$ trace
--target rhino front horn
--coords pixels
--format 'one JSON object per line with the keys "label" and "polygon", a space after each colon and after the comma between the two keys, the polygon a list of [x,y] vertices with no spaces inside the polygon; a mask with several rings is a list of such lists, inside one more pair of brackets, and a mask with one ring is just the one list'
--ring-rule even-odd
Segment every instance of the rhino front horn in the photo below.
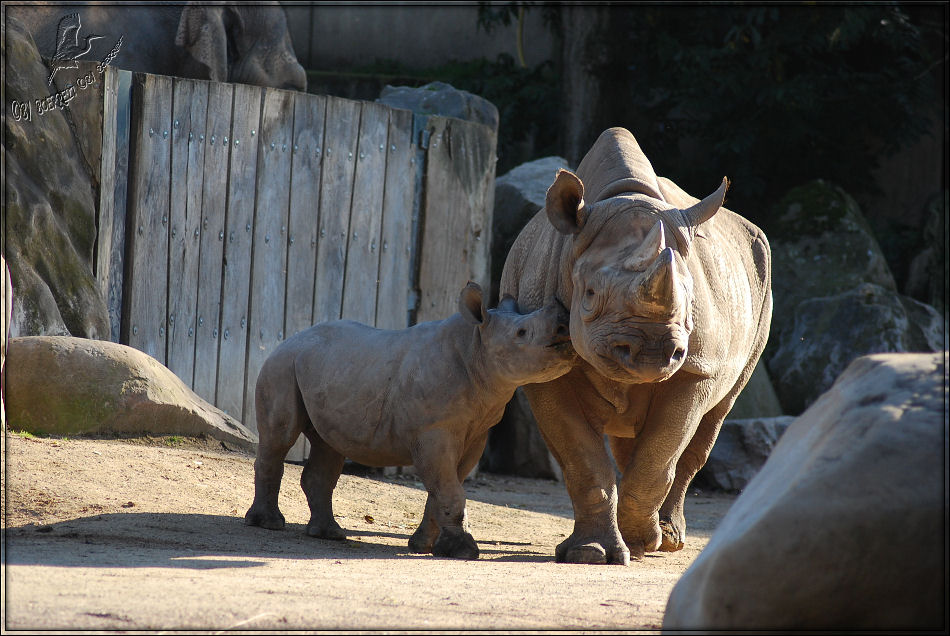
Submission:
{"label": "rhino front horn", "polygon": [[672,248],[667,247],[660,254],[649,268],[640,278],[633,295],[634,304],[641,310],[646,310],[651,313],[667,315],[674,311],[678,292],[677,277]]}
{"label": "rhino front horn", "polygon": [[694,205],[682,211],[684,217],[688,226],[695,227],[708,220],[722,207],[726,193],[729,187],[730,183],[727,177],[724,177],[722,183],[716,191]]}

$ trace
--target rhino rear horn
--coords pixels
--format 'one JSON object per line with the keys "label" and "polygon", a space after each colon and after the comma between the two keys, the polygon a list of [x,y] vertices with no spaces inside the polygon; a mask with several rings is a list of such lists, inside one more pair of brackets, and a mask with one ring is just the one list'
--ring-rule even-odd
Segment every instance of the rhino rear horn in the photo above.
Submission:
{"label": "rhino rear horn", "polygon": [[675,308],[679,290],[672,248],[665,248],[638,281],[633,296],[633,301],[640,308],[656,313],[666,314],[672,312]]}
{"label": "rhino rear horn", "polygon": [[724,177],[722,183],[716,191],[694,205],[682,211],[687,224],[693,228],[710,219],[722,207],[726,193],[729,187],[730,183],[727,177]]}
{"label": "rhino rear horn", "polygon": [[557,231],[563,234],[577,234],[582,230],[587,218],[587,211],[584,199],[584,184],[577,175],[567,170],[559,169],[554,182],[549,188],[546,195],[545,206],[548,218]]}

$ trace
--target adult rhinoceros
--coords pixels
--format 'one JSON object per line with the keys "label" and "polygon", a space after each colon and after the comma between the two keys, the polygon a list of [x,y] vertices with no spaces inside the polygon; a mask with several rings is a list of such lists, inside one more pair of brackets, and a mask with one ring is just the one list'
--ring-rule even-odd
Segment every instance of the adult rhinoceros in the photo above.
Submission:
{"label": "adult rhinoceros", "polygon": [[[620,128],[605,130],[582,161],[576,173],[560,170],[548,191],[544,208],[526,225],[511,248],[502,275],[500,291],[516,296],[521,311],[537,309],[553,295],[570,308],[570,333],[580,361],[569,373],[548,383],[524,387],[544,438],[561,467],[576,517],[573,533],[556,548],[558,562],[625,564],[649,551],[682,549],[685,536],[684,500],[688,484],[706,461],[724,419],[748,379],[766,343],[771,316],[770,247],[761,229],[722,206],[728,183],[700,202],[671,181],[657,176],[630,131]],[[602,436],[606,434],[623,476],[618,488]]]}

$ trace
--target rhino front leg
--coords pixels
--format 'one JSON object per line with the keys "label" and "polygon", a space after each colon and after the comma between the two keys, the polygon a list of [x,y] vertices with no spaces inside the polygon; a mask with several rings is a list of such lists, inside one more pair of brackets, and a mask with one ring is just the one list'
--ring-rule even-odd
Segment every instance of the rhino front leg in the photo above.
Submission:
{"label": "rhino front leg", "polygon": [[695,433],[677,462],[675,478],[669,493],[659,511],[659,520],[662,533],[662,542],[659,549],[667,552],[677,551],[683,548],[686,536],[686,523],[684,511],[686,494],[691,481],[706,462],[719,433],[722,423],[732,406],[734,399],[727,399],[703,416]]}
{"label": "rhino front leg", "polygon": [[617,493],[614,472],[603,442],[602,434],[589,424],[567,378],[574,376],[573,372],[554,381],[541,385],[529,385],[524,387],[543,438],[561,467],[567,489],[573,505],[575,522],[572,534],[557,546],[555,553],[557,562],[592,564],[629,564],[629,551],[624,543],[617,525]]}
{"label": "rhino front leg", "polygon": [[305,432],[311,444],[311,451],[301,475],[301,486],[306,496],[311,513],[311,517],[306,529],[307,535],[323,539],[342,540],[346,538],[345,530],[334,520],[332,508],[332,494],[341,474],[345,457],[327,444],[311,426]]}
{"label": "rhino front leg", "polygon": [[458,476],[459,469],[458,450],[450,435],[440,430],[434,430],[419,437],[413,452],[413,460],[417,471],[428,493],[425,513],[420,527],[410,540],[410,549],[425,547],[431,534],[433,521],[440,531],[431,547],[432,553],[437,556],[465,559],[478,559],[479,552],[476,542],[466,528],[465,494]]}
{"label": "rhino front leg", "polygon": [[[431,553],[435,542],[438,537],[440,530],[435,518],[435,501],[430,495],[427,499],[423,518],[419,526],[410,539],[409,544],[411,551],[418,553]],[[487,430],[486,432],[470,444],[459,463],[457,476],[459,483],[463,482],[477,464],[483,453],[489,434]],[[466,516],[463,520],[462,527],[466,532],[470,532]]]}
{"label": "rhino front leg", "polygon": [[[672,490],[679,460],[697,430],[698,419],[691,402],[696,393],[691,390],[679,390],[672,387],[663,399],[655,398],[641,432],[626,458],[619,490],[618,511],[619,529],[633,557],[640,558],[647,552],[659,550],[663,542],[663,533],[660,522],[660,509]],[[678,533],[685,534],[685,519],[680,518]],[[614,448],[625,446],[620,442]],[[672,536],[670,540],[679,540]]]}

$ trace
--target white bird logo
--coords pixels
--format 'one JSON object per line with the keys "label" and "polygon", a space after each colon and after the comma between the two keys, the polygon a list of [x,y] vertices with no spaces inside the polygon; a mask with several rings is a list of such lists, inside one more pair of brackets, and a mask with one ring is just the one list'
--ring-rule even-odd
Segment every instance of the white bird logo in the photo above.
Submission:
{"label": "white bird logo", "polygon": [[86,36],[82,46],[79,45],[79,33],[81,26],[81,20],[78,12],[64,16],[58,24],[56,51],[51,60],[52,70],[48,79],[48,84],[51,84],[54,76],[60,69],[79,68],[75,60],[89,53],[92,47],[91,40],[100,39],[105,36],[93,35]]}

